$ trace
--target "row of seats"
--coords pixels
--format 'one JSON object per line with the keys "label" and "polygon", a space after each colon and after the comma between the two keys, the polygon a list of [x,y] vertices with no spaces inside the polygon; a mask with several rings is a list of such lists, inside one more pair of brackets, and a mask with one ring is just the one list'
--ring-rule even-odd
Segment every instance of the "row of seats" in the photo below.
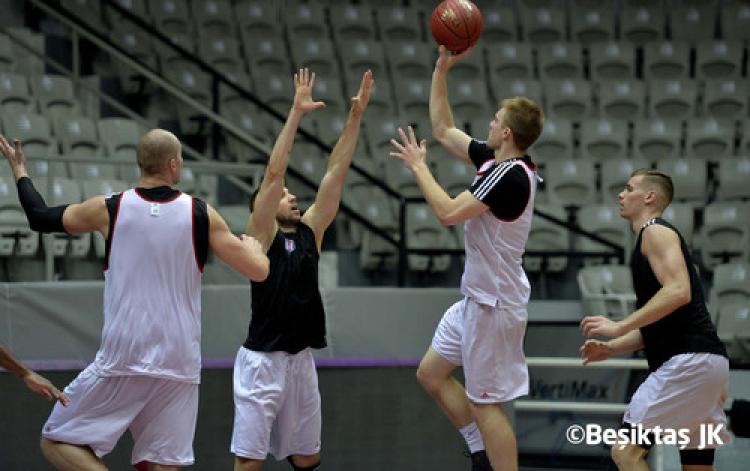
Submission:
{"label": "row of seats", "polygon": [[[483,38],[490,43],[522,39],[537,43],[571,40],[587,43],[600,42],[621,38],[636,43],[642,43],[669,39],[697,41],[719,37],[744,40],[749,38],[750,10],[742,1],[720,2],[716,0],[697,3],[690,0],[673,2],[626,1],[619,5],[613,0],[598,1],[548,2],[532,5],[522,1],[516,9],[513,4],[479,0],[478,4],[484,16]],[[120,5],[152,23],[154,27],[167,33],[192,34],[196,29],[217,32],[252,29],[270,33],[280,33],[285,27],[291,34],[319,37],[330,34],[342,40],[378,37],[385,39],[395,35],[423,36],[422,27],[435,5],[434,1],[409,2],[411,6],[403,6],[400,1],[376,2],[355,5],[348,2],[336,2],[329,6],[324,2],[286,2],[282,4],[268,0],[212,0],[208,1],[170,0],[119,0]],[[95,27],[105,29],[105,17],[112,24],[120,16],[109,10],[103,15],[99,0],[63,0],[63,4]]]}
{"label": "row of seats", "polygon": [[[750,264],[746,263],[719,264],[715,269],[712,286],[709,293],[708,308],[720,339],[726,347],[731,360],[742,362],[750,361]],[[587,315],[604,315],[616,320],[622,318],[632,312],[635,306],[635,296],[630,268],[622,265],[600,265],[582,268],[578,273],[577,278],[584,311]]]}

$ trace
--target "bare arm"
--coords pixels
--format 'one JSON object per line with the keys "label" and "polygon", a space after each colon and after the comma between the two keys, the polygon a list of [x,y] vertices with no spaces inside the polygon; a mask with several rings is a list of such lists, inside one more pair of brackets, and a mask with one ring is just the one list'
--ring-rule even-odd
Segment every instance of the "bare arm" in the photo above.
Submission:
{"label": "bare arm", "polygon": [[670,314],[680,307],[690,302],[691,297],[689,276],[685,259],[682,253],[678,235],[672,230],[657,223],[644,229],[642,239],[642,253],[647,258],[652,269],[661,286],[654,296],[643,306],[622,320],[615,322],[600,316],[585,318],[581,325],[585,335],[589,336],[598,335],[609,337],[619,337],[629,332],[651,324]]}
{"label": "bare arm", "polygon": [[212,206],[207,205],[209,218],[209,245],[214,252],[222,261],[241,274],[254,281],[262,281],[266,279],[269,273],[270,265],[269,260],[257,239],[244,235],[239,238],[232,233],[224,220]]}
{"label": "bare arm", "polygon": [[292,147],[301,118],[309,112],[325,106],[323,102],[313,102],[312,97],[312,91],[315,81],[315,73],[310,74],[308,69],[301,69],[294,76],[295,93],[294,102],[288,116],[287,120],[275,142],[260,188],[256,198],[254,207],[247,225],[246,232],[257,239],[263,247],[264,252],[268,250],[278,229],[276,218],[279,203],[282,197],[284,176],[286,172]]}
{"label": "bare arm", "polygon": [[642,349],[644,345],[643,339],[639,330],[634,330],[622,336],[605,342],[600,340],[588,339],[580,349],[580,353],[584,366],[592,362],[605,360],[612,356],[620,355]]}
{"label": "bare arm", "polygon": [[51,400],[55,399],[59,400],[66,407],[69,402],[68,398],[45,378],[26,367],[19,361],[6,349],[0,344],[0,367],[4,368],[22,380],[30,390]]}
{"label": "bare arm", "polygon": [[489,209],[487,205],[480,201],[468,191],[464,191],[455,198],[450,197],[434,178],[426,162],[426,141],[417,142],[413,129],[408,127],[408,137],[400,127],[399,132],[402,141],[400,144],[395,138],[390,141],[396,149],[395,153],[391,151],[390,155],[401,160],[414,174],[418,185],[425,199],[442,224],[447,226],[454,225],[476,216]]}
{"label": "bare arm", "polygon": [[302,220],[314,231],[318,250],[320,251],[324,232],[334,219],[337,213],[346,176],[349,170],[358,139],[362,114],[363,114],[369,102],[370,93],[373,83],[372,73],[368,70],[363,75],[358,94],[352,98],[352,104],[346,124],[329,158],[327,170],[322,180],[314,203],[305,213]]}
{"label": "bare arm", "polygon": [[439,48],[439,57],[436,63],[432,78],[431,90],[429,106],[433,137],[452,154],[464,161],[471,163],[468,153],[468,148],[472,138],[461,130],[455,127],[451,108],[448,100],[448,96],[446,76],[451,67],[471,52],[471,48],[457,55],[451,55],[442,44]]}

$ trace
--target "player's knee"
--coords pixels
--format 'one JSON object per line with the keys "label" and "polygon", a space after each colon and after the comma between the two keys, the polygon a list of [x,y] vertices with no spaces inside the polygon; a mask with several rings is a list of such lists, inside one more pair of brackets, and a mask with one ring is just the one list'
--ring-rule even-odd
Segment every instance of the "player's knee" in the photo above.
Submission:
{"label": "player's knee", "polygon": [[643,460],[648,451],[638,446],[630,445],[622,447],[616,445],[611,448],[611,457],[619,469],[628,469]]}
{"label": "player's knee", "polygon": [[292,466],[295,471],[316,471],[320,470],[321,461],[320,460],[320,454],[307,456],[303,455],[297,455],[291,456],[287,458],[289,462]]}
{"label": "player's knee", "polygon": [[417,380],[422,387],[427,391],[431,393],[438,391],[440,387],[441,380],[430,373],[428,369],[421,366],[417,368],[416,376]]}

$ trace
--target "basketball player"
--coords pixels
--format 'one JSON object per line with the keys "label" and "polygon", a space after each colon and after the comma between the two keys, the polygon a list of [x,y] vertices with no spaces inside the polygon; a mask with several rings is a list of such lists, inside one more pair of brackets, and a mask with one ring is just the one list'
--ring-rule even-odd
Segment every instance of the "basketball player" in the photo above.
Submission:
{"label": "basketball player", "polygon": [[[651,373],[633,396],[624,417],[624,427],[631,428],[638,426],[649,429],[656,427],[689,430],[690,442],[680,453],[683,471],[712,471],[716,443],[701,443],[701,426],[722,427],[721,440],[727,442],[725,414],[723,408],[728,392],[728,361],[726,352],[716,333],[705,304],[700,278],[691,260],[686,243],[675,227],[660,217],[673,198],[672,179],[664,173],[648,169],[639,169],[633,173],[619,196],[621,216],[630,221],[632,230],[638,235],[630,263],[637,300],[637,310],[618,322],[601,316],[585,317],[580,324],[585,337],[599,336],[613,338],[609,341],[587,340],[580,350],[585,364],[617,355],[644,349]],[[612,447],[612,456],[620,471],[645,471],[649,469],[645,459],[652,442]]]}
{"label": "basketball player", "polygon": [[168,131],[154,129],[145,134],[138,143],[137,158],[142,175],[137,188],[110,196],[96,196],[78,204],[48,207],[29,179],[20,141],[14,140],[14,148],[0,135],[0,149],[10,164],[17,183],[19,198],[32,229],[41,232],[64,232],[75,234],[99,231],[106,239],[104,303],[104,324],[101,345],[95,359],[64,391],[71,400],[68,408],[55,406],[42,432],[42,451],[51,464],[61,470],[106,470],[100,458],[112,450],[121,435],[129,428],[134,440],[132,463],[140,470],[174,470],[193,463],[192,444],[196,422],[201,363],[200,348],[201,275],[209,247],[227,264],[252,280],[263,281],[269,273],[269,262],[255,239],[245,236],[238,238],[231,233],[221,216],[209,205],[172,188],[179,180],[183,162],[180,142]]}
{"label": "basketball player", "polygon": [[[544,117],[539,105],[526,98],[518,97],[504,100],[491,123],[487,142],[473,139],[455,126],[447,96],[446,75],[454,64],[468,55],[470,50],[452,57],[442,45],[432,78],[430,113],[434,137],[452,154],[477,168],[476,178],[468,190],[452,198],[442,189],[431,174],[426,161],[426,141],[418,143],[412,129],[407,134],[399,128],[401,142],[391,139],[396,151],[390,154],[401,160],[412,171],[427,202],[444,226],[465,223],[466,262],[460,290],[465,297],[448,309],[437,328],[431,346],[421,361],[417,373],[418,380],[465,438],[472,454],[473,469],[517,470],[516,442],[512,427],[499,404],[528,393],[528,373],[523,348],[530,287],[521,263],[532,217],[537,178],[535,165],[525,152],[541,134]],[[463,364],[466,383],[465,389],[453,376],[452,371]]]}
{"label": "basketball player", "polygon": [[0,366],[24,381],[28,389],[50,400],[59,400],[66,407],[69,401],[67,397],[58,390],[50,381],[31,370],[26,367],[18,360],[4,347],[0,344]]}
{"label": "basketball player", "polygon": [[303,68],[295,76],[295,94],[293,106],[275,144],[261,185],[250,205],[251,213],[247,232],[257,238],[270,259],[271,273],[265,282],[252,282],[252,316],[247,339],[237,353],[234,370],[234,392],[235,414],[231,451],[235,456],[235,471],[259,471],[269,451],[278,459],[287,458],[295,470],[318,470],[320,465],[321,413],[316,371],[311,349],[326,347],[324,310],[318,287],[318,261],[325,230],[333,221],[337,212],[345,179],[357,142],[361,118],[367,106],[373,81],[370,70],[364,74],[341,135],[330,156],[327,169],[312,206],[301,217],[295,196],[284,187],[284,179],[294,138],[301,118],[308,113],[323,107],[325,103],[312,101],[312,92],[316,77]]}

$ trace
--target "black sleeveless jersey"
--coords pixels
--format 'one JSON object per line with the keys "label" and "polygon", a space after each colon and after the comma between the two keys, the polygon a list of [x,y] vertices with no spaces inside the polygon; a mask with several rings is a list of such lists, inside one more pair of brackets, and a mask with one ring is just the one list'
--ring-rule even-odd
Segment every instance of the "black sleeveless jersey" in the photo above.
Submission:
{"label": "black sleeveless jersey", "polygon": [[727,356],[726,350],[719,339],[707,309],[699,276],[689,254],[686,243],[677,229],[661,218],[654,218],[646,223],[639,232],[631,260],[633,283],[637,299],[637,308],[641,308],[662,288],[647,259],[641,252],[642,234],[646,226],[653,224],[659,224],[674,230],[680,239],[681,249],[688,270],[690,281],[691,301],[659,320],[640,329],[644,342],[646,356],[650,370],[654,371],[673,356],[685,353],[712,353]]}
{"label": "black sleeveless jersey", "polygon": [[252,298],[252,315],[247,339],[244,344],[246,348],[256,351],[284,351],[294,354],[308,347],[321,348],[326,347],[325,319],[322,301],[318,285],[318,264],[319,256],[313,231],[305,224],[299,222],[296,233],[285,233],[278,231],[267,253],[270,261],[270,274],[264,282],[251,282]]}

